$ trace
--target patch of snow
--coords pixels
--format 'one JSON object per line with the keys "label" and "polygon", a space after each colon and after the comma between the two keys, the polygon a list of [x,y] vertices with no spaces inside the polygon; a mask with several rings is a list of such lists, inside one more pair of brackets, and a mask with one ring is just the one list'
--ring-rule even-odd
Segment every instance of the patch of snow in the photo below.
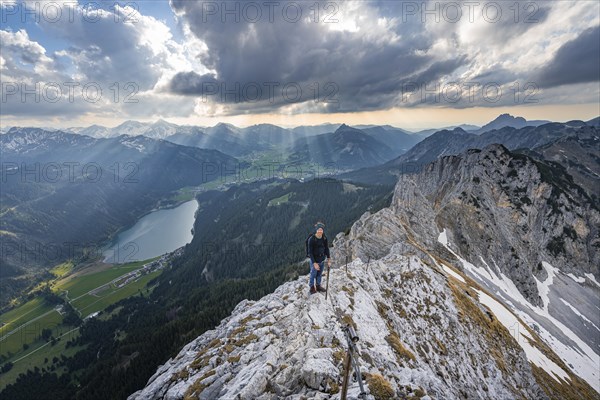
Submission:
{"label": "patch of snow", "polygon": [[585,282],[585,278],[583,277],[578,277],[571,273],[567,273],[566,275],[568,276],[576,282],[579,283],[583,283]]}
{"label": "patch of snow", "polygon": [[466,283],[465,279],[460,275],[447,266],[443,264],[442,263],[442,267],[444,271],[448,274],[452,276],[458,280],[464,283]]}
{"label": "patch of snow", "polygon": [[456,253],[448,246],[448,242],[445,229],[438,237],[438,242],[445,246],[447,250],[453,254],[463,264],[463,268],[468,271],[477,276],[481,278],[485,278],[489,279],[494,280],[494,278],[490,272],[491,271],[485,271],[488,272],[489,278],[481,274],[481,269],[475,266],[461,257]]}
{"label": "patch of snow", "polygon": [[535,323],[538,327],[538,334],[552,349],[571,369],[575,373],[584,380],[597,391],[600,391],[600,373],[597,366],[600,365],[600,357],[586,344],[569,329],[560,322],[551,316],[547,316],[556,327],[561,330],[583,350],[581,351],[574,347],[565,344],[556,338],[542,326],[537,324],[528,314],[522,311],[518,311],[519,317],[527,324],[531,326]]}
{"label": "patch of snow", "polygon": [[560,382],[559,378],[568,381],[568,374],[555,363],[548,358],[537,348],[531,345],[529,339],[531,340],[532,338],[526,328],[515,315],[499,302],[482,291],[476,290],[479,296],[479,301],[490,309],[498,319],[510,332],[515,334],[517,343],[523,348],[528,360],[544,370],[555,379]]}
{"label": "patch of snow", "polygon": [[512,280],[501,272],[500,275],[492,274],[489,265],[485,264],[489,269],[485,275],[481,273],[482,269],[475,266],[458,255],[446,244],[445,246],[462,264],[465,269],[482,282],[490,282],[501,291],[496,293],[501,296],[503,300],[511,305],[513,304],[509,300],[515,300],[519,303],[524,305],[533,310],[533,306],[529,302],[520,292]]}
{"label": "patch of snow", "polygon": [[548,320],[567,337],[575,343],[576,347],[569,346],[557,339],[549,332],[541,326],[525,312],[521,311],[514,307],[519,316],[530,326],[537,325],[540,330],[538,333],[542,338],[551,348],[576,374],[582,378],[596,390],[600,390],[600,373],[597,366],[600,365],[600,356],[571,330],[561,322],[552,316],[545,308],[536,307],[527,301],[514,284],[512,280],[503,274],[501,274],[501,279],[497,279],[493,283],[497,285],[504,295],[512,300],[529,309],[539,316]]}
{"label": "patch of snow", "polygon": [[573,306],[565,300],[561,298],[560,297],[561,302],[562,302],[573,311],[573,313],[580,317],[585,321],[589,323],[595,327],[596,329],[600,331],[600,328],[599,328],[590,320],[582,314]]}
{"label": "patch of snow", "polygon": [[548,275],[547,279],[543,282],[540,281],[534,276],[537,285],[538,291],[543,303],[544,310],[548,313],[549,300],[548,296],[553,280],[556,275],[556,271],[558,271],[558,268],[555,268],[548,263],[542,260],[542,264],[545,270],[547,271]]}
{"label": "patch of snow", "polygon": [[[452,276],[458,280],[464,283],[466,283],[465,279],[449,267],[442,263],[441,266],[435,259],[431,258],[437,265],[442,267],[442,268],[447,274]],[[447,248],[449,247],[447,245],[448,241],[446,233],[446,229],[444,228],[442,232],[438,235],[438,242],[439,242]],[[451,251],[453,250],[448,249]]]}
{"label": "patch of snow", "polygon": [[[494,277],[495,276],[497,277],[496,273],[492,269],[482,257],[480,255],[480,260],[482,261],[486,268],[491,280],[494,280]],[[493,277],[492,275],[492,272],[494,272],[494,275]]]}
{"label": "patch of snow", "polygon": [[587,273],[584,275],[598,286],[600,287],[600,283],[595,279],[594,275],[590,273]]}
{"label": "patch of snow", "polygon": [[133,141],[124,140],[120,142],[125,146],[136,150],[142,153],[145,151],[145,147],[144,145],[139,143],[136,143]]}
{"label": "patch of snow", "polygon": [[582,378],[598,392],[600,389],[600,373],[597,366],[600,365],[600,356],[571,330],[561,322],[555,318],[544,308],[536,307],[529,303],[519,291],[511,280],[502,273],[501,278],[494,282],[503,293],[504,295],[523,306],[529,309],[539,316],[548,320],[567,337],[575,343],[576,347],[566,345],[537,323],[527,312],[519,310],[514,307],[520,318],[524,320],[529,326],[537,325],[539,329],[538,333],[542,338],[551,348],[576,374]]}
{"label": "patch of snow", "polygon": [[438,242],[447,247],[448,241],[445,227],[442,232],[439,234],[438,238]]}
{"label": "patch of snow", "polygon": [[[491,287],[495,286],[500,291],[496,292],[504,302],[512,306],[514,310],[525,323],[530,326],[537,325],[539,329],[539,335],[550,347],[572,370],[576,374],[584,380],[597,391],[600,391],[600,372],[597,368],[600,364],[600,356],[570,329],[548,312],[548,295],[545,291],[544,308],[534,306],[524,297],[510,278],[501,273],[496,277],[486,274],[482,274],[481,270],[458,255],[448,245],[445,229],[438,237],[438,241],[460,260],[466,271],[479,281]],[[577,345],[574,347],[564,344],[536,322],[527,312],[520,310],[512,305],[511,300],[525,307],[541,317],[545,318]],[[547,263],[542,263],[548,274],[548,278],[543,282],[536,281],[543,291],[549,288],[558,269]],[[595,280],[592,274],[587,273],[586,277],[592,279],[600,288],[600,284]]]}

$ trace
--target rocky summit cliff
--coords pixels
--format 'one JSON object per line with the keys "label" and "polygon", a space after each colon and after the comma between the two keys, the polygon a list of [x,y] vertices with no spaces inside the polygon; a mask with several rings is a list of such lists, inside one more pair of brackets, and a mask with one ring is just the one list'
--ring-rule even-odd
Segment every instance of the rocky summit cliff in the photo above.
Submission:
{"label": "rocky summit cliff", "polygon": [[[437,160],[416,175],[404,176],[398,181],[391,206],[374,213],[364,213],[347,234],[339,233],[333,242],[334,268],[330,271],[328,299],[321,293],[308,295],[307,275],[286,283],[259,301],[243,301],[220,325],[185,346],[178,355],[160,367],[144,388],[128,399],[339,399],[347,344],[342,328],[349,324],[356,328],[359,366],[369,399],[599,399],[599,331],[598,212],[576,185],[548,165],[493,144],[487,148]],[[359,398],[359,382],[351,379],[347,398]]]}
{"label": "rocky summit cliff", "polygon": [[[564,272],[582,276],[589,273],[597,278],[600,254],[597,250],[600,245],[600,213],[596,205],[559,164],[535,159],[511,152],[501,145],[491,145],[482,150],[470,150],[460,156],[446,156],[426,166],[420,174],[401,176],[396,188],[390,213],[400,220],[404,229],[394,229],[405,241],[412,238],[430,249],[439,247],[438,232],[446,228],[449,237],[456,247],[457,252],[476,265],[485,259],[485,266],[497,274],[502,273],[509,277],[528,301],[535,305],[543,305],[537,283],[549,277],[541,262],[546,261]],[[385,247],[367,243],[367,249],[385,252]]]}

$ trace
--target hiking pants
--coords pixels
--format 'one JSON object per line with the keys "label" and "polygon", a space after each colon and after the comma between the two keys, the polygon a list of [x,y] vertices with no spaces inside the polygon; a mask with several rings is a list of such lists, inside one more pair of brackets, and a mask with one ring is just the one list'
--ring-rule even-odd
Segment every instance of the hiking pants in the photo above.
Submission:
{"label": "hiking pants", "polygon": [[318,263],[321,270],[317,271],[314,267],[313,262],[309,260],[310,266],[310,274],[309,287],[310,287],[314,286],[315,280],[316,277],[316,284],[320,286],[321,284],[322,274],[325,266],[326,260],[322,260],[324,261]]}

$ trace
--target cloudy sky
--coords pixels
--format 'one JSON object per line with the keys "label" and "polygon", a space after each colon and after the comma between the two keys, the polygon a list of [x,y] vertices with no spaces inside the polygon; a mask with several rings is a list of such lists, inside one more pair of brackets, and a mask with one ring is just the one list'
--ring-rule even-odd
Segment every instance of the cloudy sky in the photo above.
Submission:
{"label": "cloudy sky", "polygon": [[100,124],[113,127],[126,120],[152,121],[161,118],[180,124],[212,125],[222,121],[243,126],[263,122],[288,126],[332,122],[390,124],[407,128],[438,127],[462,123],[483,124],[504,111],[531,119],[590,119],[600,114],[600,3],[595,1],[472,1],[468,2],[354,1],[126,1],[1,1],[0,57],[2,125],[73,126]]}

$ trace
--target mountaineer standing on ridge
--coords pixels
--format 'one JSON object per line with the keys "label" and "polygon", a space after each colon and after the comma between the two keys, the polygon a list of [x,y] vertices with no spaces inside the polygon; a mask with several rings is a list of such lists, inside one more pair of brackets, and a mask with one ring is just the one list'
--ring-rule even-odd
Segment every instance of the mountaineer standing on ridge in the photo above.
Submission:
{"label": "mountaineer standing on ridge", "polygon": [[[327,238],[324,234],[324,224],[318,221],[315,227],[315,233],[310,235],[307,239],[306,245],[307,249],[307,255],[310,259],[310,279],[309,283],[310,287],[310,294],[314,294],[318,291],[325,292],[326,289],[321,286],[322,273],[324,269],[325,256],[327,260],[328,267],[330,267],[331,261]],[[315,277],[316,279],[316,287],[315,284]]]}

